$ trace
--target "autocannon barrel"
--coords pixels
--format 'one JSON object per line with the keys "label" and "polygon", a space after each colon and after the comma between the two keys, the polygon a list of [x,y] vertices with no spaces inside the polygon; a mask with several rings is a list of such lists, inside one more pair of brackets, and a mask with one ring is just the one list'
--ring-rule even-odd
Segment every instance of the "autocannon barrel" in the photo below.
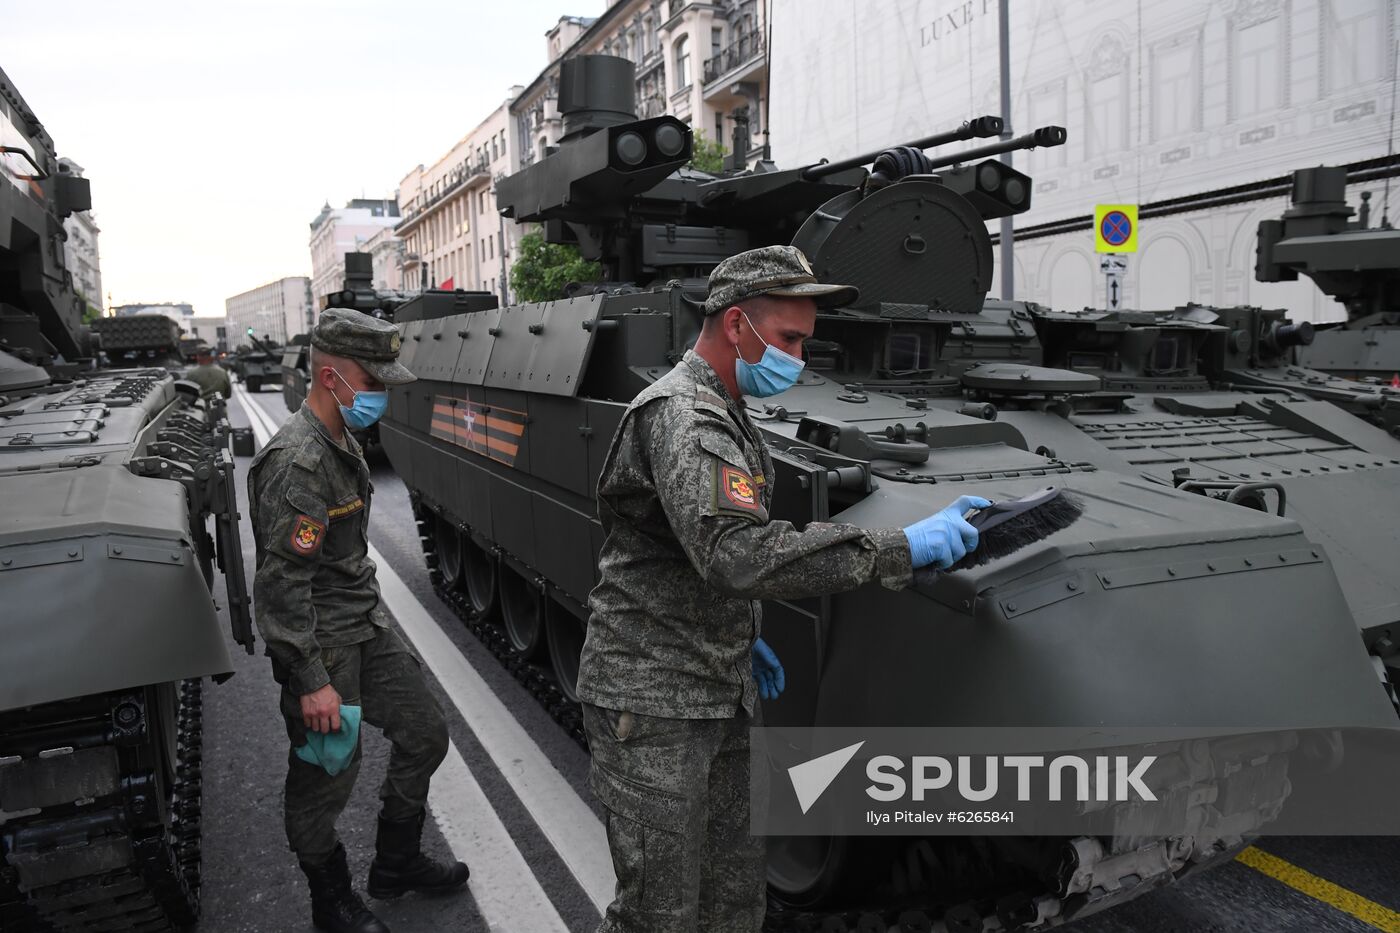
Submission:
{"label": "autocannon barrel", "polygon": [[1031,133],[1007,140],[936,158],[931,160],[931,167],[938,167],[966,162],[1012,151],[1063,145],[1067,139],[1067,132],[1064,127],[1054,126],[1047,126],[1036,129]]}
{"label": "autocannon barrel", "polygon": [[[986,115],[964,122],[958,129],[937,134],[907,143],[902,147],[924,149],[955,141],[996,136],[1002,131],[1003,123],[1001,117]],[[834,162],[826,162],[803,169],[802,176],[804,180],[816,180],[852,168],[872,163],[886,150],[881,149]]]}

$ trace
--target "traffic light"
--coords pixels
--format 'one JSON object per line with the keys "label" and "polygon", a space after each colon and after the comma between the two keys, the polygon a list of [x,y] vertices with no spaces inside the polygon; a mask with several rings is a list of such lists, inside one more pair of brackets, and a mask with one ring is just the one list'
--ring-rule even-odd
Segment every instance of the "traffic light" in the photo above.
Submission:
{"label": "traffic light", "polygon": [[254,328],[250,326],[246,329],[246,333],[249,337],[254,335]]}

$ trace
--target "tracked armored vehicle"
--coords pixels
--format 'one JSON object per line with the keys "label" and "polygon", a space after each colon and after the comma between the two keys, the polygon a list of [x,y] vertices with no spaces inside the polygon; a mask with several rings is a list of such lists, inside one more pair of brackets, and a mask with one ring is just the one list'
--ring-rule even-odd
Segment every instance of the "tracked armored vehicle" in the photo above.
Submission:
{"label": "tracked armored vehicle", "polygon": [[1294,361],[1301,367],[1382,383],[1400,382],[1400,230],[1395,229],[1384,214],[1378,226],[1370,226],[1370,192],[1363,192],[1359,217],[1352,222],[1353,210],[1345,201],[1347,174],[1345,167],[1314,167],[1293,173],[1292,205],[1280,219],[1260,222],[1258,233],[1256,279],[1266,282],[1291,281],[1306,274],[1322,291],[1345,305],[1348,320],[1340,323],[1319,325],[1312,339],[1301,343],[1294,352]]}
{"label": "tracked armored vehicle", "polygon": [[[1032,180],[985,155],[1065,140],[1060,128],[933,158],[921,149],[999,133],[1000,121],[985,117],[913,145],[786,171],[769,164],[718,179],[689,169],[690,129],[673,117],[634,118],[631,63],[588,55],[563,62],[559,101],[566,131],[558,149],[497,186],[503,213],[603,264],[606,282],[559,301],[474,309],[428,296],[400,308],[404,361],[420,381],[394,389],[380,439],[411,493],[437,590],[565,726],[580,735],[573,693],[601,539],[593,492],[611,438],[630,399],[672,367],[699,332],[704,278],[719,260],[751,246],[789,242],[803,249],[821,279],[858,285],[860,302],[819,317],[800,382],[779,397],[746,401],[774,456],[773,519],[898,528],[965,493],[1007,499],[1053,483],[1074,489],[1087,503],[1081,522],[1009,557],[896,592],[870,586],[831,598],[765,602],[762,633],[786,666],[788,690],[763,708],[768,725],[1108,728],[1129,740],[1138,728],[1184,726],[1185,738],[1170,750],[1178,778],[1171,797],[1185,819],[1172,832],[1045,838],[771,838],[768,852],[771,929],[926,929],[936,921],[956,931],[1057,925],[1228,859],[1277,814],[1288,794],[1294,729],[1393,726],[1394,714],[1361,646],[1331,557],[1293,521],[1181,490],[1114,456],[1051,449],[1062,435],[1084,438],[1052,405],[1063,394],[1103,396],[1100,377],[1046,368],[1034,316],[1023,307],[984,311],[993,265],[986,221],[1029,208]],[[1026,420],[996,417],[995,393],[1008,384],[1033,397]],[[1273,733],[1216,745],[1208,733],[1244,723]]]}
{"label": "tracked armored vehicle", "polygon": [[304,400],[308,390],[309,342],[309,335],[296,335],[283,347],[280,363],[280,369],[284,404],[288,411],[295,412]]}
{"label": "tracked armored vehicle", "polygon": [[[0,930],[10,931],[171,930],[191,925],[199,907],[201,677],[228,677],[231,667],[210,589],[216,563],[224,572],[234,635],[251,650],[252,637],[241,561],[233,471],[223,401],[200,402],[198,388],[157,365],[99,368],[100,338],[81,325],[82,308],[63,263],[63,217],[90,206],[88,181],[63,173],[51,140],[4,74],[0,74],[0,632]],[[171,349],[171,322],[128,318],[104,328],[109,357],[142,359]]]}
{"label": "tracked armored vehicle", "polygon": [[256,337],[251,331],[246,335],[251,344],[240,346],[235,356],[233,371],[249,392],[260,392],[265,385],[279,384],[282,379],[281,361],[283,354],[282,349]]}

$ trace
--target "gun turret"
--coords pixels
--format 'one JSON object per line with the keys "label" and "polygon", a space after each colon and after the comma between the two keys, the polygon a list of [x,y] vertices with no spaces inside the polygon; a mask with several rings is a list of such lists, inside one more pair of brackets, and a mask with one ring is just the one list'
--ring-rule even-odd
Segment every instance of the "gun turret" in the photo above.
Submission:
{"label": "gun turret", "polygon": [[330,307],[348,308],[379,317],[392,319],[395,311],[412,297],[401,292],[376,289],[373,284],[373,258],[370,254],[358,252],[346,252],[344,256],[345,276],[343,289],[324,295],[321,300],[321,310]]}
{"label": "gun turret", "polygon": [[[696,281],[724,258],[754,246],[792,242],[806,250],[822,275],[846,275],[846,266],[836,261],[836,244],[859,238],[859,254],[891,223],[916,225],[900,234],[897,282],[881,279],[876,265],[852,259],[853,271],[873,300],[976,309],[990,284],[991,247],[983,222],[1030,208],[1031,179],[995,161],[967,162],[990,154],[1063,143],[1066,131],[1057,127],[934,159],[923,153],[924,148],[1001,133],[1003,121],[990,115],[974,119],[953,130],[838,161],[781,170],[768,161],[718,178],[685,166],[691,155],[691,130],[670,116],[639,120],[633,116],[634,65],[628,60],[606,56],[577,56],[562,63],[559,100],[566,128],[557,151],[497,184],[502,213],[519,221],[540,221],[548,242],[576,244],[583,257],[603,264],[605,282],[646,285],[673,279]],[[902,203],[896,214],[881,214],[875,229],[853,220],[843,236],[831,237],[845,216],[898,183],[910,185],[882,200]],[[939,206],[920,213],[912,182],[934,190],[923,198]],[[949,276],[948,288],[930,286],[928,276]]]}
{"label": "gun turret", "polygon": [[1351,221],[1354,212],[1345,199],[1347,170],[1343,167],[1316,167],[1293,172],[1292,205],[1280,219],[1262,221],[1259,226],[1255,277],[1262,282],[1294,281],[1300,273],[1309,276],[1322,291],[1345,304],[1351,322],[1382,316],[1378,323],[1400,326],[1400,231],[1388,225],[1368,229],[1368,193],[1363,194],[1362,219]]}

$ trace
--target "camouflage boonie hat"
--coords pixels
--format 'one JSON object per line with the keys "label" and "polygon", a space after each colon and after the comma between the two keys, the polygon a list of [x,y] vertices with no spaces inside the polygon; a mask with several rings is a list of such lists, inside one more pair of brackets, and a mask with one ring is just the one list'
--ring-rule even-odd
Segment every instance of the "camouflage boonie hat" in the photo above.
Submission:
{"label": "camouflage boonie hat", "polygon": [[311,343],[313,347],[329,354],[354,360],[370,375],[386,385],[399,385],[415,381],[416,377],[397,360],[401,345],[401,336],[396,326],[391,323],[351,309],[339,308],[327,308],[321,314],[311,333]]}
{"label": "camouflage boonie hat", "polygon": [[808,260],[800,250],[792,246],[770,246],[746,251],[719,262],[709,277],[708,296],[702,307],[706,316],[718,313],[745,299],[759,295],[812,298],[822,309],[839,307],[853,303],[859,296],[859,290],[853,286],[819,283]]}

